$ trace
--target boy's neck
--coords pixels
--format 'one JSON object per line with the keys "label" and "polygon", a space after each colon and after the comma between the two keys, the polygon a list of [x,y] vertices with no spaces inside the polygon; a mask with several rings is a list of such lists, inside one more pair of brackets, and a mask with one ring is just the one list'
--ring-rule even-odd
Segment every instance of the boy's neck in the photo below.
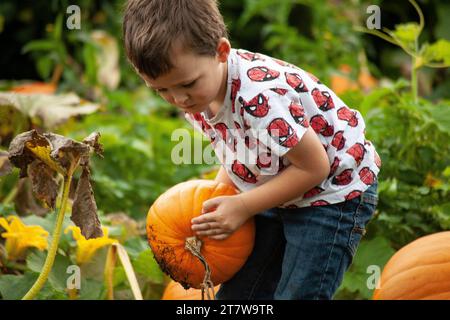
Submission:
{"label": "boy's neck", "polygon": [[222,77],[221,82],[220,89],[219,93],[217,97],[214,101],[210,103],[209,108],[210,113],[211,111],[212,116],[215,116],[219,111],[223,105],[224,102],[227,89],[228,69],[228,61],[226,61],[226,62],[222,64]]}

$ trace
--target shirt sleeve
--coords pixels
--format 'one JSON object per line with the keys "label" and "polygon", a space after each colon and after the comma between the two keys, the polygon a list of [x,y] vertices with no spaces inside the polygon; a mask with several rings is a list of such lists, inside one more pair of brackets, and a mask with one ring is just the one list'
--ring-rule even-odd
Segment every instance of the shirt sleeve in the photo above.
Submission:
{"label": "shirt sleeve", "polygon": [[245,111],[244,116],[245,120],[253,130],[257,130],[258,141],[270,149],[271,152],[279,157],[281,157],[298,144],[309,127],[309,123],[299,97],[295,92],[293,93],[279,90],[267,89],[246,101],[244,98],[240,99],[241,104]]}

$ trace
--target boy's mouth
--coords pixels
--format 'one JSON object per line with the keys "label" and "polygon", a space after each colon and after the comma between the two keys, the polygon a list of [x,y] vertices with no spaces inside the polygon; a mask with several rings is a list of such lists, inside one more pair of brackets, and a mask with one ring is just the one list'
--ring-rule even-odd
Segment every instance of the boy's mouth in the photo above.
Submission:
{"label": "boy's mouth", "polygon": [[193,105],[187,106],[182,106],[181,108],[185,110],[187,110],[195,107],[196,106],[194,103]]}

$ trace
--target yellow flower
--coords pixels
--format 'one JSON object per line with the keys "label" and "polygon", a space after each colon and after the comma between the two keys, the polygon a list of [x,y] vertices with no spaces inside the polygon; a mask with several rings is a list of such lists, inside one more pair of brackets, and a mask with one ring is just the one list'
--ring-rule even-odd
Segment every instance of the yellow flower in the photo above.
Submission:
{"label": "yellow flower", "polygon": [[18,260],[24,258],[26,249],[29,247],[35,247],[42,251],[48,247],[47,239],[48,235],[48,232],[40,226],[27,226],[16,216],[9,216],[6,218],[0,218],[0,226],[7,231],[0,235],[7,240],[5,245],[9,260]]}
{"label": "yellow flower", "polygon": [[73,238],[75,239],[77,243],[76,260],[79,265],[83,264],[89,261],[98,249],[111,244],[118,242],[118,240],[109,238],[108,235],[108,229],[102,226],[103,233],[104,235],[102,237],[90,239],[87,240],[81,233],[80,228],[75,226],[70,226],[65,229],[65,233],[69,233],[67,232],[71,229]]}

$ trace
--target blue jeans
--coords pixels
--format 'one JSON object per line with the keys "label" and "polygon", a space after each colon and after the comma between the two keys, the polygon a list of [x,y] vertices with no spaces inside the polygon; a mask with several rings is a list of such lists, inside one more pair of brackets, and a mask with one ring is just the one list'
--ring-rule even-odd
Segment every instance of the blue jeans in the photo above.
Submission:
{"label": "blue jeans", "polygon": [[365,232],[366,225],[373,215],[378,201],[377,190],[377,181],[361,195],[348,201],[331,205],[290,209],[276,208],[266,211],[255,216],[256,229],[255,244],[253,251],[244,265],[233,278],[223,284],[216,295],[216,299],[227,300],[236,299],[240,300],[277,299],[291,300],[298,299],[331,299],[342,281],[345,272],[349,268],[359,243]]}

